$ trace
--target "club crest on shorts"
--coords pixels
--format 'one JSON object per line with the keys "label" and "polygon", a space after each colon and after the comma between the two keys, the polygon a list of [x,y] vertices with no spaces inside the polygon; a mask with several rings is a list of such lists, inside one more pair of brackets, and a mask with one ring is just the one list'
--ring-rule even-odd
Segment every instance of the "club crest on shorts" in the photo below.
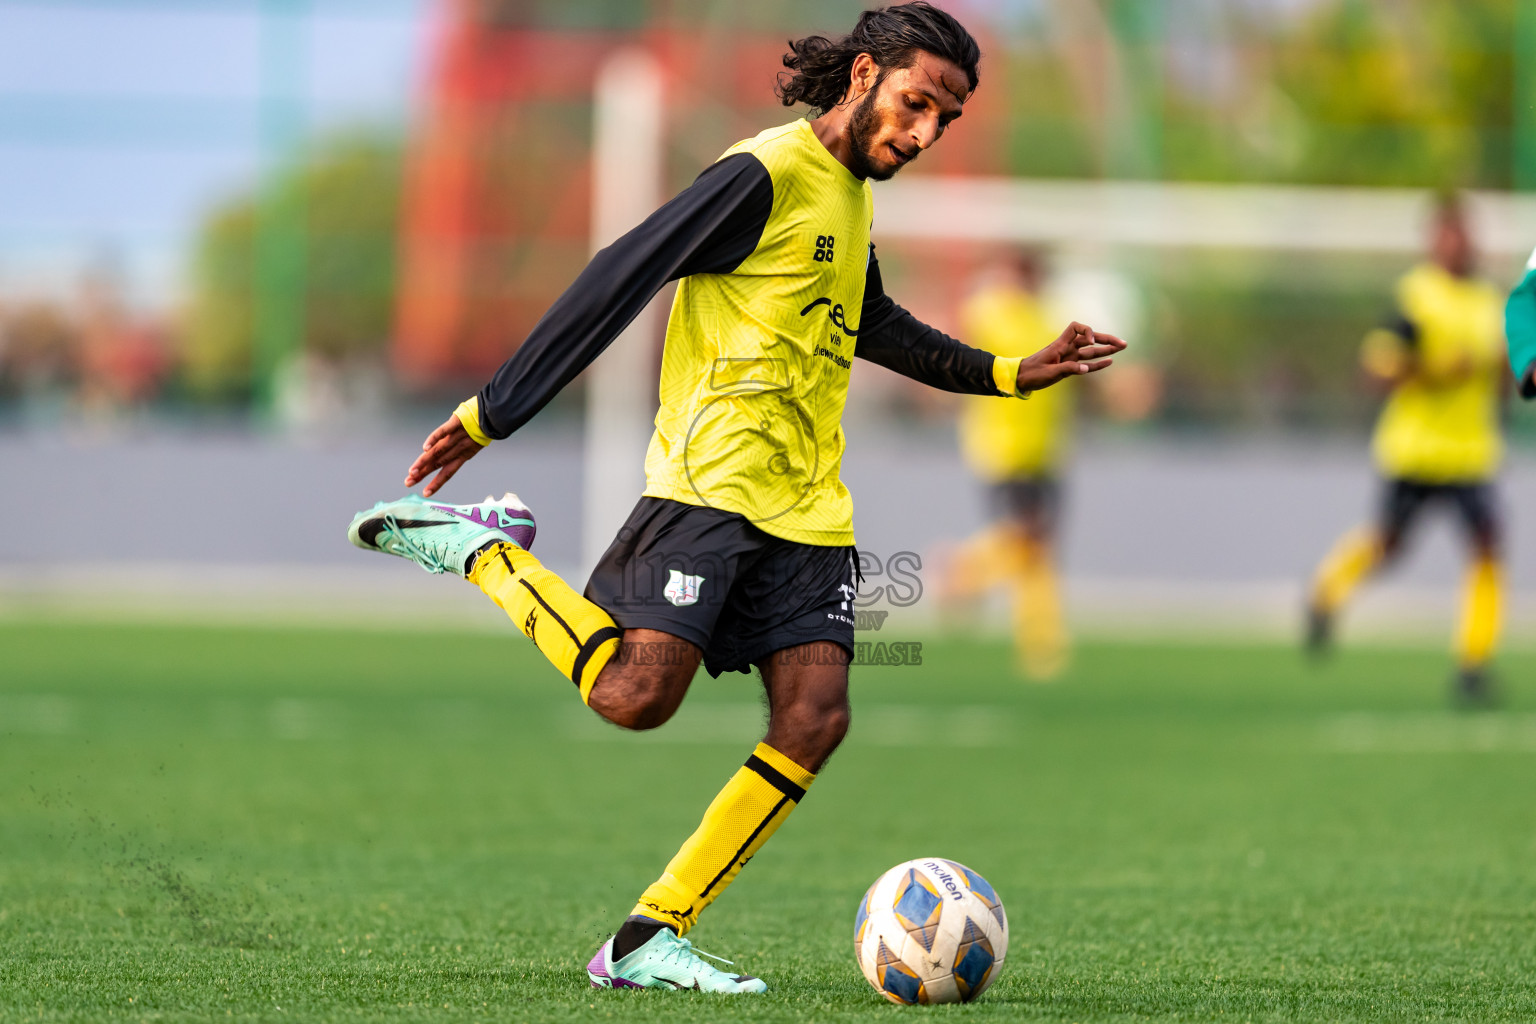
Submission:
{"label": "club crest on shorts", "polygon": [[665,599],[675,606],[680,607],[692,605],[697,602],[701,585],[705,581],[703,576],[682,574],[678,569],[671,569],[669,580],[662,591]]}

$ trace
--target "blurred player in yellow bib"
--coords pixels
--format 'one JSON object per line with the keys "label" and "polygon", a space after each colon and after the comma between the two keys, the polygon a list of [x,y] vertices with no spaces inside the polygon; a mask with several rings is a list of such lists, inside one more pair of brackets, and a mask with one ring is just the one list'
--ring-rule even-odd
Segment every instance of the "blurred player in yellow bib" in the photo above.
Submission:
{"label": "blurred player in yellow bib", "polygon": [[[993,524],[966,541],[955,555],[941,584],[948,599],[970,597],[998,586],[1009,587],[1019,669],[1032,680],[1053,679],[1066,665],[1068,647],[1055,566],[1055,543],[1060,494],[1058,467],[1066,446],[1074,395],[1068,384],[1032,393],[1027,401],[1001,404],[967,399],[960,418],[960,446],[967,465],[987,484]],[[1043,272],[1039,255],[1022,249],[988,267],[981,285],[962,308],[962,330],[980,347],[1000,357],[1028,354],[1055,335],[1040,297]]]}
{"label": "blurred player in yellow bib", "polygon": [[1466,577],[1456,644],[1458,697],[1473,704],[1490,699],[1487,667],[1499,634],[1502,610],[1501,529],[1493,483],[1504,452],[1499,423],[1501,397],[1506,385],[1503,328],[1503,296],[1490,284],[1474,276],[1475,253],[1460,204],[1448,197],[1437,207],[1432,229],[1431,260],[1410,270],[1398,283],[1395,312],[1388,324],[1367,334],[1360,357],[1367,373],[1392,387],[1373,436],[1373,457],[1385,483],[1378,523],[1349,533],[1337,543],[1316,574],[1310,596],[1308,644],[1315,652],[1328,647],[1337,611],[1362,580],[1397,557],[1409,528],[1428,505],[1441,504],[1456,510],[1470,542],[1472,561]]}

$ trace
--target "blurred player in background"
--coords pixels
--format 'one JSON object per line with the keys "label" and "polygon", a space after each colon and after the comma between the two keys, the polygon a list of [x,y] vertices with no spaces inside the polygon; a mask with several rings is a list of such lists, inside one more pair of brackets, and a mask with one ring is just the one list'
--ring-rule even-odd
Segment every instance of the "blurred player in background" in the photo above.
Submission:
{"label": "blurred player in background", "polygon": [[1449,506],[1458,515],[1468,539],[1473,561],[1466,575],[1455,652],[1458,664],[1454,690],[1462,701],[1478,705],[1491,699],[1488,665],[1498,637],[1502,611],[1501,525],[1493,482],[1503,451],[1498,419],[1505,380],[1499,292],[1475,274],[1475,252],[1460,200],[1450,195],[1440,199],[1433,217],[1429,260],[1412,269],[1398,282],[1395,311],[1386,325],[1367,334],[1360,357],[1367,373],[1391,388],[1373,437],[1373,455],[1384,482],[1378,521],[1344,536],[1318,569],[1311,588],[1307,642],[1313,652],[1329,646],[1338,612],[1360,582],[1397,558],[1409,529],[1429,505]]}
{"label": "blurred player in background", "polygon": [[[1011,619],[1019,670],[1033,680],[1055,678],[1066,665],[1068,646],[1056,568],[1056,540],[1060,498],[1059,466],[1068,445],[1074,396],[1073,385],[1067,383],[1033,394],[1026,402],[1002,403],[976,398],[966,400],[959,420],[960,448],[967,464],[987,486],[992,523],[960,546],[948,559],[939,581],[941,600],[967,599],[999,586],[1009,588]],[[962,330],[978,346],[1000,357],[1032,353],[1054,336],[1042,299],[1044,268],[1040,252],[1021,248],[996,259],[983,271],[978,287],[961,309]]]}
{"label": "blurred player in background", "polygon": [[[954,17],[925,2],[866,11],[847,37],[810,36],[792,43],[778,97],[812,107],[812,115],[741,141],[650,218],[599,253],[489,383],[428,437],[405,482],[424,491],[357,514],[348,533],[354,544],[467,578],[503,609],[596,712],[625,729],[655,729],[675,713],[701,663],[711,673],[759,670],[769,709],[767,735],[705,811],[703,820],[586,968],[595,987],[764,992],[762,980],[714,968],[683,937],[802,800],[849,726],[848,677],[854,646],[856,580],[851,496],[840,479],[843,410],[855,355],[942,390],[1015,400],[1070,376],[1101,370],[1125,344],[1076,323],[1032,356],[1004,358],[967,346],[922,323],[886,296],[869,235],[874,211],[870,180],[886,180],[938,141],[978,85],[979,47]],[[668,280],[679,280],[663,348],[659,410],[646,461],[645,492],[580,595],[528,550],[534,535],[533,514],[513,496],[468,506],[424,501],[485,446],[516,431],[599,355]],[[622,780],[622,791],[645,793],[637,807],[615,795],[593,811],[619,816],[644,829],[647,806],[670,798],[677,780],[663,776]]]}

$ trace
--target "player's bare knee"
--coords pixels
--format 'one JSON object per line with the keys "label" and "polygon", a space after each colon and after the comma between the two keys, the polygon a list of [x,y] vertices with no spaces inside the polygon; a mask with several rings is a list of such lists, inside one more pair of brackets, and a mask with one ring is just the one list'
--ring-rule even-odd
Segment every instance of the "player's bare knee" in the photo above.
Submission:
{"label": "player's bare knee", "polygon": [[681,702],[681,698],[659,689],[645,694],[631,706],[628,721],[619,723],[626,728],[637,731],[641,731],[658,728],[666,723],[675,713]]}
{"label": "player's bare knee", "polygon": [[846,737],[851,724],[851,710],[845,701],[841,706],[828,709],[821,714],[818,732],[819,743],[824,749],[823,757],[830,756]]}
{"label": "player's bare knee", "polygon": [[675,713],[685,694],[693,672],[684,673],[669,666],[639,666],[610,663],[600,676],[589,697],[589,706],[609,721],[623,728],[638,731],[653,729],[665,724]]}
{"label": "player's bare knee", "polygon": [[635,731],[645,731],[664,725],[674,714],[680,702],[669,699],[667,695],[656,693],[644,693],[630,696],[622,701],[601,704],[595,698],[591,703],[592,708],[609,721],[625,729]]}
{"label": "player's bare knee", "polygon": [[835,702],[807,700],[775,709],[770,722],[769,743],[789,754],[789,749],[817,766],[832,754],[845,738],[851,724],[851,713],[847,700]]}

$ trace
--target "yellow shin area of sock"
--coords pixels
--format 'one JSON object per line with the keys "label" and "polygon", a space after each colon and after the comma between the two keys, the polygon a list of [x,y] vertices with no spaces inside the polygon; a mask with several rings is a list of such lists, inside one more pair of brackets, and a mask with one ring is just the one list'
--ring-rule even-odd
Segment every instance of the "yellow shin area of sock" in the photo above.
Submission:
{"label": "yellow shin area of sock", "polygon": [[1501,627],[1503,598],[1503,573],[1501,567],[1491,559],[1479,559],[1468,570],[1464,584],[1461,618],[1457,636],[1456,653],[1462,668],[1477,668],[1487,662],[1493,653]]}
{"label": "yellow shin area of sock", "polygon": [[1014,583],[1013,604],[1014,634],[1021,667],[1028,677],[1043,681],[1057,677],[1065,666],[1068,646],[1057,577],[1050,550],[1045,545],[1025,540],[1025,553]]}
{"label": "yellow shin area of sock", "polygon": [[557,575],[545,568],[532,553],[504,542],[482,552],[467,577],[505,611],[512,621],[529,637],[554,666],[577,686],[584,702],[588,700],[593,684],[621,644],[622,632],[608,613],[573,590]]}
{"label": "yellow shin area of sock", "polygon": [[1348,533],[1337,542],[1317,571],[1312,588],[1312,600],[1314,607],[1330,613],[1337,610],[1349,597],[1364,578],[1380,563],[1382,555],[1381,542],[1375,530],[1361,527]]}
{"label": "yellow shin area of sock", "polygon": [[1006,526],[994,525],[967,539],[956,553],[951,567],[943,584],[947,596],[958,598],[970,597],[984,592],[1012,578],[1019,570],[1024,556],[1023,543],[1016,530]]}
{"label": "yellow shin area of sock", "polygon": [[701,823],[668,864],[662,876],[646,890],[631,913],[664,923],[684,935],[696,922],[700,913],[729,886],[741,869],[793,811],[816,776],[765,743],[760,743],[742,768],[738,770],[710,804]]}

